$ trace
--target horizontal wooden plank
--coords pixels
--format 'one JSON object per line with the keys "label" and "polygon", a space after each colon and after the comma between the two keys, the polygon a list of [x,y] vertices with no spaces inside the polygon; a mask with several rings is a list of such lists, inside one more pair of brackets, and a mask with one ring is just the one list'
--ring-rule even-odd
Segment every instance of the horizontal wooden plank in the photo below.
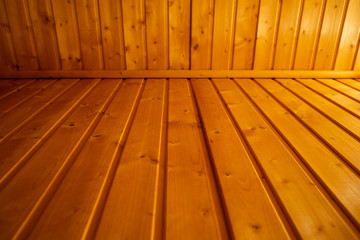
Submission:
{"label": "horizontal wooden plank", "polygon": [[360,71],[341,71],[319,70],[242,70],[44,70],[40,71],[8,71],[0,72],[0,79],[3,78],[236,78],[313,78],[360,78]]}

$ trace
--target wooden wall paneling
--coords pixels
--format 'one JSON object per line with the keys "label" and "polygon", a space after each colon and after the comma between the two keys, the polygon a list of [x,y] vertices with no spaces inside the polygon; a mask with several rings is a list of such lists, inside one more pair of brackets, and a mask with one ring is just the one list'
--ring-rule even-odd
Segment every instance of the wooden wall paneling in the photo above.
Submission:
{"label": "wooden wall paneling", "polygon": [[253,65],[254,57],[254,53],[257,29],[260,0],[238,0],[237,5],[237,9],[236,16],[234,44],[233,57],[232,69],[252,69]]}
{"label": "wooden wall paneling", "polygon": [[39,69],[39,65],[33,31],[29,13],[27,1],[21,0],[4,0],[6,10],[11,31],[16,54],[18,62],[19,70]]}
{"label": "wooden wall paneling", "polygon": [[126,62],[127,69],[147,69],[146,39],[145,18],[145,6],[144,0],[127,0],[122,2],[123,18],[124,33]]}
{"label": "wooden wall paneling", "polygon": [[191,0],[174,0],[169,2],[169,69],[190,69],[190,37],[191,15]]}
{"label": "wooden wall paneling", "polygon": [[260,6],[258,24],[255,50],[254,57],[254,64],[253,69],[273,69],[273,64],[275,49],[277,29],[278,27],[278,20],[282,1],[278,0],[262,0]]}
{"label": "wooden wall paneling", "polygon": [[274,62],[274,69],[292,69],[294,61],[295,49],[297,44],[298,36],[298,30],[300,23],[303,5],[303,0],[288,0],[282,2],[281,13],[279,22],[279,26],[277,39],[276,44]]}
{"label": "wooden wall paneling", "polygon": [[326,3],[325,11],[317,49],[314,67],[314,69],[333,69],[335,62],[338,47],[341,35],[341,32],[343,25],[345,13],[346,13],[348,0],[328,0]]}
{"label": "wooden wall paneling", "polygon": [[304,3],[302,15],[298,39],[296,52],[294,64],[294,69],[312,69],[314,64],[317,46],[320,33],[325,6],[325,0],[304,0]]}
{"label": "wooden wall paneling", "polygon": [[214,14],[213,44],[212,45],[212,69],[232,69],[232,63],[233,47],[235,27],[236,4],[236,0],[228,0],[226,1],[215,1]]}
{"label": "wooden wall paneling", "polygon": [[104,69],[126,69],[125,54],[124,38],[123,17],[121,1],[117,0],[100,0],[99,3],[100,19],[101,27],[102,41],[104,61]]}
{"label": "wooden wall paneling", "polygon": [[356,56],[358,49],[358,45],[360,34],[360,0],[350,0],[347,11],[342,32],[340,43],[337,55],[334,69],[339,69],[350,70],[353,68]]}
{"label": "wooden wall paneling", "polygon": [[190,58],[191,69],[210,69],[212,60],[212,47],[213,29],[214,7],[214,0],[200,0],[196,1],[192,1],[191,16],[191,54]]}
{"label": "wooden wall paneling", "polygon": [[77,19],[74,0],[62,1],[64,0],[52,0],[53,12],[55,20],[57,37],[58,39],[59,49],[61,62],[61,66],[63,70],[76,69],[82,69],[82,59],[80,47],[79,33],[78,30]]}
{"label": "wooden wall paneling", "polygon": [[145,0],[146,26],[147,50],[147,55],[148,69],[168,69],[169,61],[169,49],[168,20],[168,4],[167,0]]}
{"label": "wooden wall paneling", "polygon": [[15,50],[14,46],[11,32],[4,3],[4,1],[0,0],[0,50],[1,48],[0,55],[0,70],[17,70],[19,67],[17,63],[16,53]]}
{"label": "wooden wall paneling", "polygon": [[354,65],[353,70],[360,70],[360,43],[359,45],[360,40],[359,38],[357,53]]}
{"label": "wooden wall paneling", "polygon": [[37,48],[40,67],[40,69],[60,69],[61,67],[59,51],[54,19],[52,7],[51,0],[28,0],[30,14]]}
{"label": "wooden wall paneling", "polygon": [[103,69],[103,59],[102,46],[100,24],[98,4],[98,0],[75,0],[79,34],[80,40],[80,44],[82,57],[83,69]]}

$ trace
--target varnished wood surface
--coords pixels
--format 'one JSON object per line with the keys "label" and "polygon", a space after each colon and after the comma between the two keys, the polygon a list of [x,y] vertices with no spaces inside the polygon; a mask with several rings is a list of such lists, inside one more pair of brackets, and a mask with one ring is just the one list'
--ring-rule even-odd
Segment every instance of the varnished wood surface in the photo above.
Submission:
{"label": "varnished wood surface", "polygon": [[263,78],[204,78],[67,79],[36,79],[0,80],[0,239],[249,239],[360,239],[360,100],[359,79]]}

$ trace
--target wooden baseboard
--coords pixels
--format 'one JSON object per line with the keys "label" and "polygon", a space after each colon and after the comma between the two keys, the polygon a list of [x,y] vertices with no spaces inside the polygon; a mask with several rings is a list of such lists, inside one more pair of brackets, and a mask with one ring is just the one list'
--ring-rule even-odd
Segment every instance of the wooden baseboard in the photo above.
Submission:
{"label": "wooden baseboard", "polygon": [[360,71],[341,71],[319,70],[40,70],[36,71],[8,71],[0,72],[0,78],[4,79],[19,78],[360,78]]}

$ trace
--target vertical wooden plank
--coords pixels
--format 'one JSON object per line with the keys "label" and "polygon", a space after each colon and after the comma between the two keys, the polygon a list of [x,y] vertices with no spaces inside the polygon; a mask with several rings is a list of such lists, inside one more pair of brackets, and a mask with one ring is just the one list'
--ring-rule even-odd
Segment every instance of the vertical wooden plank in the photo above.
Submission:
{"label": "vertical wooden plank", "polygon": [[360,70],[360,45],[358,42],[358,46],[357,53],[354,65],[353,70]]}
{"label": "vertical wooden plank", "polygon": [[126,69],[125,56],[124,35],[123,22],[123,18],[121,2],[117,0],[101,0],[99,2],[100,20],[101,24],[102,40],[104,60],[104,65],[105,69]]}
{"label": "vertical wooden plank", "polygon": [[58,40],[62,69],[66,70],[71,69],[82,69],[82,62],[80,48],[78,28],[77,23],[77,19],[75,9],[75,5],[74,0],[62,1],[64,0],[52,0],[53,11],[54,15]]}
{"label": "vertical wooden plank", "polygon": [[29,9],[32,22],[35,39],[36,46],[37,46],[40,68],[41,69],[59,69],[61,68],[59,52],[54,19],[52,7],[51,0],[28,0],[29,5]]}
{"label": "vertical wooden plank", "polygon": [[259,8],[260,0],[238,0],[237,4],[236,23],[235,37],[234,42],[233,65],[233,69],[244,69],[249,70],[253,68],[254,52],[255,44],[257,28]]}
{"label": "vertical wooden plank", "polygon": [[127,1],[122,1],[123,15],[124,35],[125,43],[126,63],[127,69],[147,69],[146,46],[145,17],[144,0],[125,0]]}
{"label": "vertical wooden plank", "polygon": [[278,0],[262,0],[260,5],[257,35],[254,60],[254,69],[272,69],[273,65],[274,56],[276,40],[276,36],[278,27],[278,18],[282,1]]}
{"label": "vertical wooden plank", "polygon": [[212,69],[231,69],[232,67],[233,44],[234,40],[234,31],[236,7],[236,0],[218,1],[220,0],[216,1],[215,0],[214,17],[213,44],[212,49]]}
{"label": "vertical wooden plank", "polygon": [[190,28],[191,0],[173,0],[169,2],[169,69],[189,69],[190,65]]}
{"label": "vertical wooden plank", "polygon": [[328,70],[333,69],[340,39],[343,22],[347,7],[348,0],[328,0],[326,4],[325,13],[323,20],[315,61],[314,69],[319,70]]}
{"label": "vertical wooden plank", "polygon": [[313,68],[318,40],[319,39],[321,26],[324,13],[325,4],[326,0],[305,0],[303,10],[301,22],[297,47],[294,65],[294,69],[302,69],[309,70]]}
{"label": "vertical wooden plank", "polygon": [[3,0],[0,0],[0,50],[1,48],[0,55],[0,70],[16,70],[19,68],[18,67],[15,50],[13,43],[13,41],[6,11],[5,7],[4,2]]}
{"label": "vertical wooden plank", "polygon": [[336,59],[334,70],[351,70],[354,64],[356,56],[360,33],[360,0],[350,0],[347,11],[345,20],[338,52]]}
{"label": "vertical wooden plank", "polygon": [[168,9],[167,0],[145,0],[146,12],[146,26],[147,48],[147,55],[148,69],[168,69],[169,50],[168,49]]}
{"label": "vertical wooden plank", "polygon": [[278,33],[276,45],[274,64],[274,69],[291,69],[293,68],[295,49],[297,43],[298,35],[298,31],[303,4],[303,0],[288,0],[282,2],[281,14],[280,16]]}
{"label": "vertical wooden plank", "polygon": [[211,65],[212,47],[213,19],[214,15],[214,0],[199,0],[197,1],[192,1],[192,7],[191,11],[192,16],[191,21],[191,69],[210,69]]}
{"label": "vertical wooden plank", "polygon": [[82,57],[83,69],[103,69],[103,59],[101,38],[99,18],[98,0],[75,0],[79,31],[81,51]]}
{"label": "vertical wooden plank", "polygon": [[34,35],[28,9],[28,5],[26,0],[4,0],[8,18],[9,23],[12,35],[19,67],[20,70],[38,69],[39,67],[37,52],[34,39]]}

